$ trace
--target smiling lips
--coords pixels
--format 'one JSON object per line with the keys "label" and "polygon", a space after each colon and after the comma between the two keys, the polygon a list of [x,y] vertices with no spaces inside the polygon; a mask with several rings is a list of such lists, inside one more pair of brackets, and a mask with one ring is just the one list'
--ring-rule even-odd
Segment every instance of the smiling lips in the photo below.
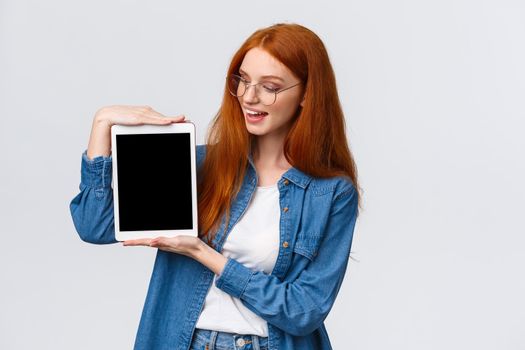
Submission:
{"label": "smiling lips", "polygon": [[251,115],[252,116],[257,116],[266,115],[269,113],[262,111],[260,111],[252,109],[245,108],[247,113]]}
{"label": "smiling lips", "polygon": [[257,111],[249,109],[246,109],[246,116],[249,121],[253,122],[257,122],[262,120],[268,114],[267,112]]}

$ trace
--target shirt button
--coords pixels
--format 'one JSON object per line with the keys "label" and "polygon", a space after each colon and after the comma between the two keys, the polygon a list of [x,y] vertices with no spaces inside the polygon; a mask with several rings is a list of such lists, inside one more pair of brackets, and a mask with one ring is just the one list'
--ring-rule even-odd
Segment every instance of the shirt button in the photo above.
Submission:
{"label": "shirt button", "polygon": [[288,185],[289,183],[288,179],[285,179],[284,182],[285,185]]}
{"label": "shirt button", "polygon": [[282,245],[285,249],[286,248],[289,246],[289,243],[286,241],[284,241]]}
{"label": "shirt button", "polygon": [[284,207],[283,210],[285,212],[286,212],[290,209],[288,207]]}
{"label": "shirt button", "polygon": [[245,340],[242,338],[238,338],[236,342],[237,346],[241,347],[245,345]]}

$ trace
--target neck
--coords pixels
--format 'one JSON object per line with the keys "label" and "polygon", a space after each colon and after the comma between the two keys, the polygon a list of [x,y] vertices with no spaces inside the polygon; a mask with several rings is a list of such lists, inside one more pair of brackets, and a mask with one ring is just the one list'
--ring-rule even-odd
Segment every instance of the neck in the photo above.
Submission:
{"label": "neck", "polygon": [[272,134],[270,135],[258,136],[255,141],[254,144],[253,160],[257,168],[262,167],[266,167],[286,169],[290,168],[291,166],[284,155],[284,141],[287,134],[276,135]]}

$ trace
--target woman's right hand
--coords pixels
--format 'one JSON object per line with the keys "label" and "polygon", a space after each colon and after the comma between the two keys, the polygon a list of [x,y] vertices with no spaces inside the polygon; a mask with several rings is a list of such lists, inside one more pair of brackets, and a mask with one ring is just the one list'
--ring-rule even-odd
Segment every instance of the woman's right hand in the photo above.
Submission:
{"label": "woman's right hand", "polygon": [[168,125],[172,123],[185,121],[185,116],[181,115],[174,117],[165,116],[154,110],[149,106],[136,106],[115,105],[103,107],[97,111],[94,117],[87,153],[88,158],[92,159],[98,156],[109,156],[111,152],[111,126],[116,124],[121,125],[142,125],[146,124],[159,125]]}

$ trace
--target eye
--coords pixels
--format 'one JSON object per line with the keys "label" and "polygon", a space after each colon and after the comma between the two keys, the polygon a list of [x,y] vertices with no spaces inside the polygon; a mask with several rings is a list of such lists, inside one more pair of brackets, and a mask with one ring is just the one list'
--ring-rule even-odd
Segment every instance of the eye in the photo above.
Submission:
{"label": "eye", "polygon": [[272,93],[276,92],[281,88],[273,86],[272,85],[264,84],[263,84],[263,88],[269,92],[273,92]]}

